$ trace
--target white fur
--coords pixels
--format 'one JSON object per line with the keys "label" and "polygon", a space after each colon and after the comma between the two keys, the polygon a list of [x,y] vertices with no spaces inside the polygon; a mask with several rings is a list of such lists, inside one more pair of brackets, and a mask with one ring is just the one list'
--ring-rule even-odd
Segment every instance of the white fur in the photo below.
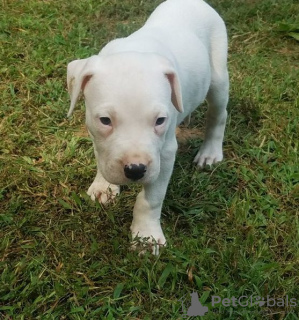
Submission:
{"label": "white fur", "polygon": [[[144,26],[128,37],[114,40],[107,44],[97,56],[71,62],[68,66],[68,87],[71,98],[71,104],[68,116],[72,113],[81,90],[84,92],[86,107],[86,123],[93,142],[97,163],[97,175],[88,192],[93,200],[97,198],[104,203],[112,199],[119,193],[119,185],[132,182],[124,173],[124,167],[143,164],[147,167],[144,176],[138,180],[143,186],[134,206],[131,230],[133,237],[147,238],[149,243],[153,244],[153,253],[158,254],[159,245],[164,245],[166,241],[160,223],[161,208],[173,168],[177,146],[175,127],[191,114],[206,97],[208,102],[207,123],[205,139],[194,161],[198,166],[210,165],[223,159],[222,144],[227,114],[226,110],[229,84],[227,68],[227,38],[225,25],[218,14],[202,0],[168,0],[157,7]],[[156,125],[156,119],[165,116],[167,121],[160,125]],[[101,117],[110,118],[111,125],[101,123]]]}

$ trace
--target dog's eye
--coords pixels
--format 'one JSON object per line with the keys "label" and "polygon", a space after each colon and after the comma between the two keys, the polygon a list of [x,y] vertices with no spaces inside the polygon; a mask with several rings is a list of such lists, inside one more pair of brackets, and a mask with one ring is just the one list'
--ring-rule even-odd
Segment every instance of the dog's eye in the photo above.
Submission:
{"label": "dog's eye", "polygon": [[155,125],[157,126],[161,125],[165,122],[166,118],[167,117],[161,117],[157,118]]}
{"label": "dog's eye", "polygon": [[110,126],[111,124],[111,119],[108,117],[100,117],[100,120],[103,125]]}

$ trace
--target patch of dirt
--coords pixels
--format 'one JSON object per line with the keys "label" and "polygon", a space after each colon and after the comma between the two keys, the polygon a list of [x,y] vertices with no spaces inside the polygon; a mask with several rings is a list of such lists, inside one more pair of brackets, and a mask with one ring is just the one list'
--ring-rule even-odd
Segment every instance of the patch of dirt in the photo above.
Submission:
{"label": "patch of dirt", "polygon": [[196,139],[203,136],[203,132],[197,128],[189,128],[185,127],[181,126],[183,127],[178,127],[176,130],[176,134],[178,142],[182,144],[186,143],[189,141],[187,140]]}

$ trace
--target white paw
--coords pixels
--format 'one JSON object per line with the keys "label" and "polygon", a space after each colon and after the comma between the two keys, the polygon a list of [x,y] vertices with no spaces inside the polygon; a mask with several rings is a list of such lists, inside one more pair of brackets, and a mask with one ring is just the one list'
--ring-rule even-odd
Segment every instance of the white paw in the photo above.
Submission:
{"label": "white paw", "polygon": [[199,167],[203,167],[206,165],[212,166],[211,165],[216,163],[222,161],[223,157],[222,146],[222,144],[204,143],[195,157],[193,162],[197,164]]}
{"label": "white paw", "polygon": [[89,188],[87,192],[87,193],[91,198],[94,202],[97,198],[100,203],[105,204],[110,202],[119,194],[120,190],[119,186],[108,183],[107,181],[103,179],[103,181],[94,181]]}
{"label": "white paw", "polygon": [[131,246],[132,250],[136,250],[139,251],[139,254],[143,254],[149,249],[154,255],[158,255],[160,247],[166,246],[166,240],[161,227],[160,222],[147,221],[149,222],[144,221],[141,223],[135,223],[134,219],[131,226],[132,238],[132,244]]}

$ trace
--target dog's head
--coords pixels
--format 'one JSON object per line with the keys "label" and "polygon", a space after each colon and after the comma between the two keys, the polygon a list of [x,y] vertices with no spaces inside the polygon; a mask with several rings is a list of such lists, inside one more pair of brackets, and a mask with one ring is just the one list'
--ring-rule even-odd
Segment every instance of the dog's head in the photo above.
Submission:
{"label": "dog's head", "polygon": [[86,124],[100,158],[97,163],[105,179],[109,182],[115,184],[126,184],[133,180],[145,183],[155,180],[158,176],[160,171],[160,156],[163,145],[170,127],[174,134],[175,108],[179,113],[183,111],[181,92],[179,80],[174,68],[168,60],[154,54],[138,53],[121,53],[108,56],[93,56],[87,59],[73,61],[68,65],[67,76],[68,88],[71,99],[71,104],[68,116],[72,113],[81,90],[84,94],[86,106]]}

